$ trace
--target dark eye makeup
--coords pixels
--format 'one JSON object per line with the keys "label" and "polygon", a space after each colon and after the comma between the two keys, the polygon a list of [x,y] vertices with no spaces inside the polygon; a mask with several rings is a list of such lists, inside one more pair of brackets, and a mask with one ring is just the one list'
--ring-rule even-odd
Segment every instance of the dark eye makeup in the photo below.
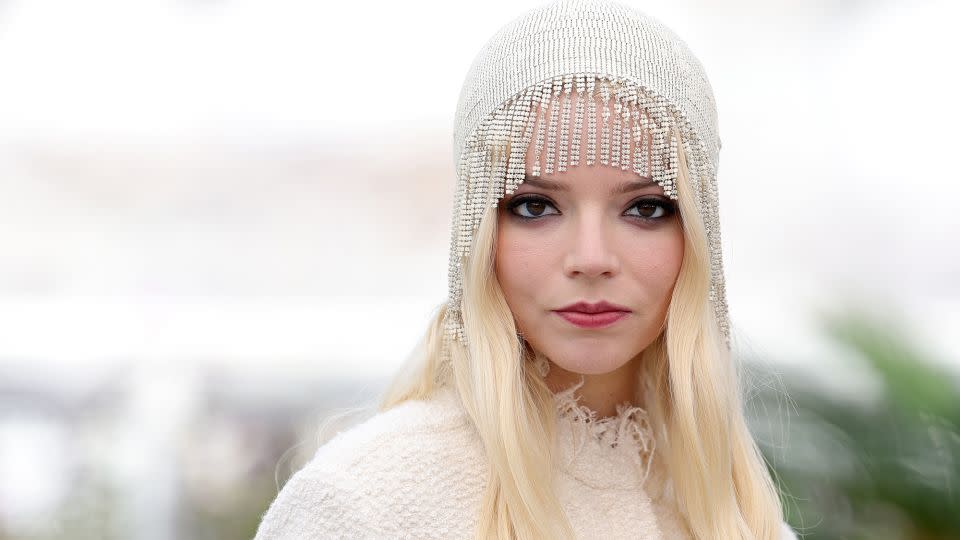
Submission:
{"label": "dark eye makeup", "polygon": [[[655,223],[670,218],[676,211],[676,204],[670,200],[655,197],[647,196],[631,202],[624,215],[635,218],[646,223]],[[513,198],[508,202],[507,207],[513,217],[522,220],[529,221],[541,219],[551,215],[560,215],[554,204],[548,199],[542,196],[534,195],[522,195]]]}

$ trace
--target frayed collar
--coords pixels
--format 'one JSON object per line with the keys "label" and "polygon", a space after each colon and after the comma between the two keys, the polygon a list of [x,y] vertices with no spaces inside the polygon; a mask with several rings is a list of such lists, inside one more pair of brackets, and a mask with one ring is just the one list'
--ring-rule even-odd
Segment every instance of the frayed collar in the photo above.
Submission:
{"label": "frayed collar", "polygon": [[[599,419],[596,412],[579,403],[574,394],[583,385],[582,381],[554,394],[559,429],[557,434],[562,468],[586,483],[600,487],[614,487],[633,488],[642,486],[650,475],[656,444],[648,413],[644,408],[627,403],[617,404],[616,415]],[[632,472],[623,467],[633,468],[633,474],[624,474]]]}

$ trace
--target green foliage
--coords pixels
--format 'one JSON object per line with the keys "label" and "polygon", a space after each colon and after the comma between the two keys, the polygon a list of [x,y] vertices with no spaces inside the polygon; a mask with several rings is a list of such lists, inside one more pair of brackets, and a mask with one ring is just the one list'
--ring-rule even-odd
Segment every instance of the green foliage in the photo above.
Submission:
{"label": "green foliage", "polygon": [[[750,406],[763,409],[750,417],[751,427],[782,491],[788,521],[806,539],[960,539],[960,392],[956,375],[939,367],[894,326],[859,313],[828,317],[824,324],[830,338],[862,360],[880,391],[874,396],[840,396],[821,388],[799,373],[783,377],[792,410],[782,411],[783,390],[760,384]],[[765,416],[774,408],[783,414],[776,422]],[[778,440],[770,425],[782,426],[784,440]]]}

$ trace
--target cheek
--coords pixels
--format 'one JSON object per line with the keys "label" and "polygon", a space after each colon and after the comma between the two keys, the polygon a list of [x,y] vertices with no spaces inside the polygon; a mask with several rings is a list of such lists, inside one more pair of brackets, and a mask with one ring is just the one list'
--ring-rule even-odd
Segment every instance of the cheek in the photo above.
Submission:
{"label": "cheek", "polygon": [[554,282],[559,262],[559,249],[544,232],[510,223],[509,217],[501,216],[499,221],[495,254],[495,272],[506,301],[519,326],[527,329],[540,316],[542,309],[549,303],[543,296],[548,290],[547,284]]}
{"label": "cheek", "polygon": [[668,300],[679,273],[683,258],[684,242],[682,230],[678,228],[662,231],[663,234],[650,235],[632,249],[627,263],[634,278],[650,296]]}
{"label": "cheek", "polygon": [[533,286],[550,266],[546,261],[546,253],[541,243],[536,242],[532,235],[522,233],[508,223],[503,223],[509,218],[502,218],[498,227],[497,245],[495,263],[497,276],[509,304],[513,307],[519,297],[527,297],[532,296],[535,290]]}

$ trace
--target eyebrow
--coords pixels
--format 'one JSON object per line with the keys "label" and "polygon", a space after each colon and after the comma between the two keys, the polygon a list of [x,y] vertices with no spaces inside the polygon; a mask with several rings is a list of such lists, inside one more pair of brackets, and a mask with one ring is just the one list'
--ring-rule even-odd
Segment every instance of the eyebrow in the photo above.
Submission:
{"label": "eyebrow", "polygon": [[[523,183],[541,189],[562,192],[569,192],[570,189],[568,185],[539,177],[535,177],[525,174]],[[644,178],[644,180],[625,182],[619,185],[614,189],[614,194],[625,194],[658,185],[651,178]]]}

